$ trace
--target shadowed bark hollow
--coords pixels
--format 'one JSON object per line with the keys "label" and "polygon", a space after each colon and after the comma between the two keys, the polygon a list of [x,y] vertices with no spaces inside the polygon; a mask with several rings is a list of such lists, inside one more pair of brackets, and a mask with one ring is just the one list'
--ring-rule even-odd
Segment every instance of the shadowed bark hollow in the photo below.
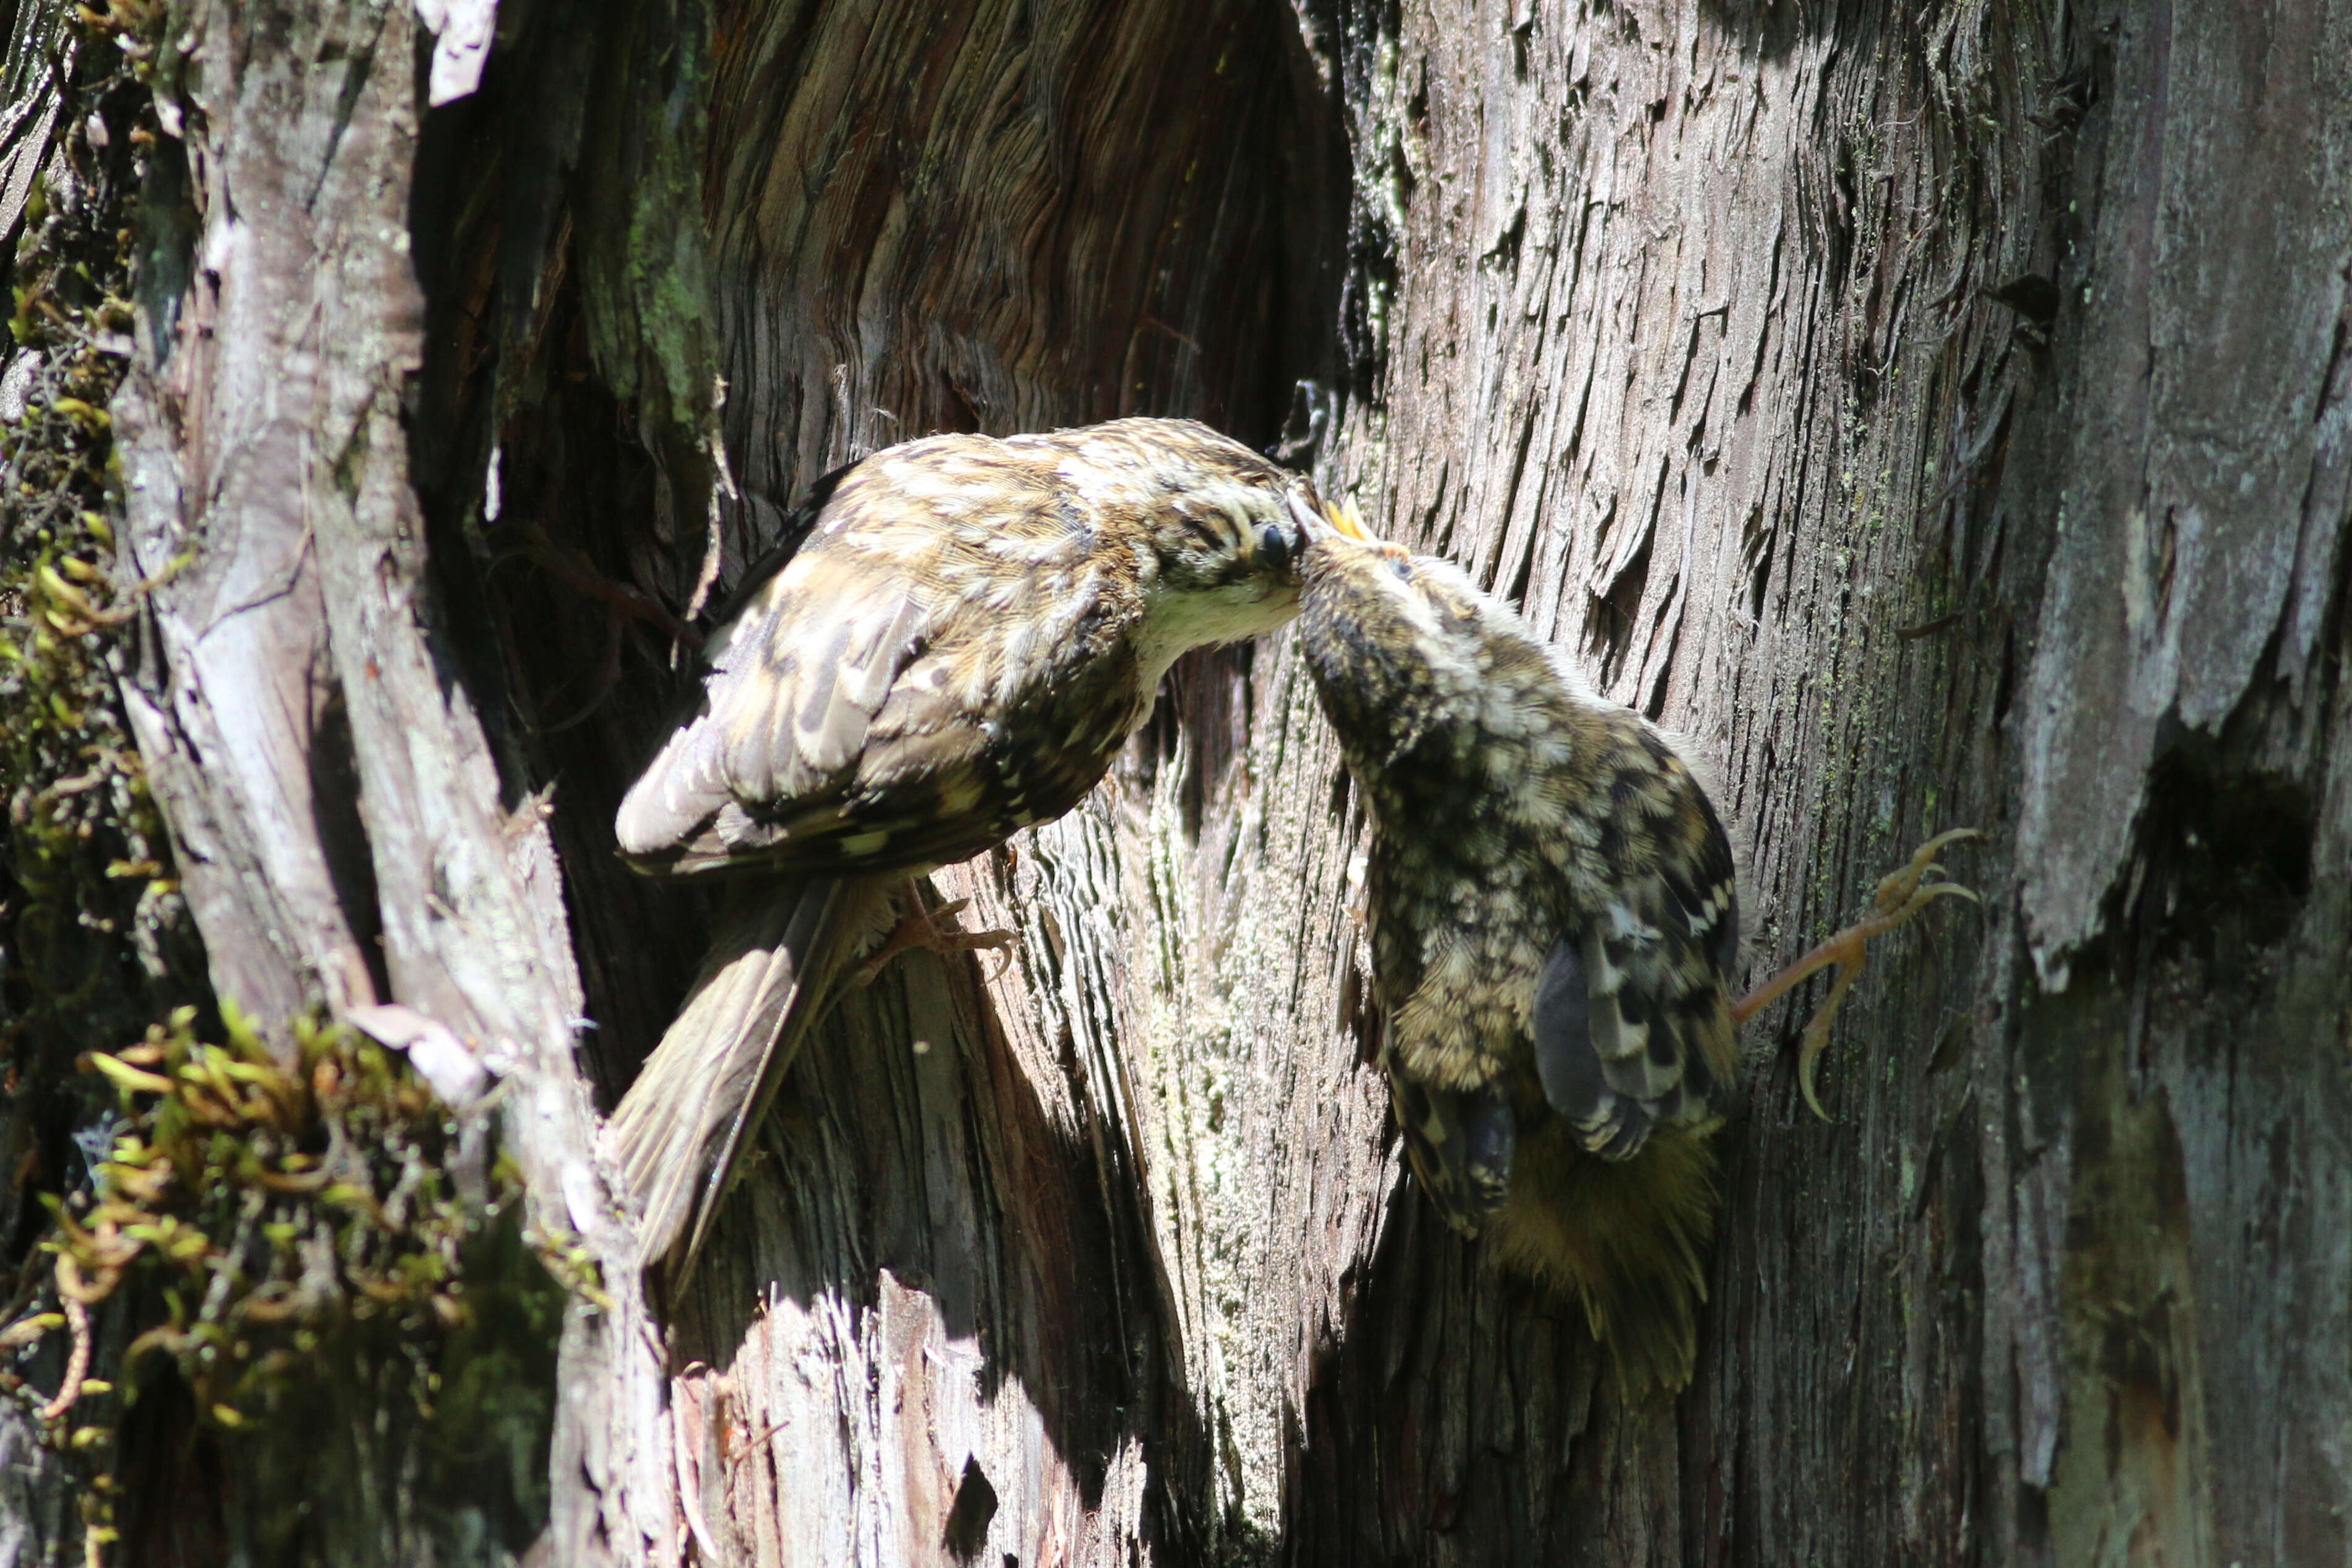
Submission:
{"label": "shadowed bark hollow", "polygon": [[[459,67],[405,5],[282,4],[176,12],[133,366],[119,401],[125,581],[155,578],[123,692],[218,992],[268,1020],[395,998],[447,1024],[509,1080],[504,1121],[541,1230],[606,1265],[565,1322],[542,1560],[556,1563],[2342,1563],[2352,1339],[2352,689],[2346,685],[2349,212],[2327,182],[2352,151],[2352,32],[2318,0],[2219,12],[2110,0],[1969,0],[1898,16],[1875,4],[971,0],[955,5],[508,0],[478,89],[426,107]],[[1947,904],[1885,947],[1842,1014],[1814,1120],[1788,1056],[1816,983],[1750,1029],[1693,1388],[1629,1407],[1575,1312],[1503,1278],[1437,1223],[1395,1157],[1349,868],[1364,827],[1288,637],[1186,660],[1114,777],[1071,814],[934,882],[1024,940],[1007,962],[908,957],[845,1003],[802,1056],[685,1301],[646,1298],[593,1164],[592,1132],[677,1005],[710,913],[702,894],[631,877],[612,855],[613,809],[687,685],[672,629],[724,594],[818,474],[877,446],[940,429],[1011,432],[1144,413],[1198,415],[1299,462],[1384,534],[1460,561],[1580,660],[1600,689],[1690,737],[1750,867],[1749,959],[1760,976],[1846,919],[1919,840],[1964,822],[1989,835],[1950,859],[1985,909]],[[386,1561],[499,1562],[500,1549],[365,1494],[335,1517]]]}

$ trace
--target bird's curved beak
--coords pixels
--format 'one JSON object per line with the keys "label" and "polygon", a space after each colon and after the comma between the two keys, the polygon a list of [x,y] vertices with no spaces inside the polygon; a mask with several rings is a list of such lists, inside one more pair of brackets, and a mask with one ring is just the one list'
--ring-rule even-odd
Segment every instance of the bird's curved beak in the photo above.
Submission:
{"label": "bird's curved beak", "polygon": [[1309,544],[1326,536],[1328,528],[1324,517],[1299,488],[1294,488],[1287,492],[1285,498],[1289,516],[1302,540]]}

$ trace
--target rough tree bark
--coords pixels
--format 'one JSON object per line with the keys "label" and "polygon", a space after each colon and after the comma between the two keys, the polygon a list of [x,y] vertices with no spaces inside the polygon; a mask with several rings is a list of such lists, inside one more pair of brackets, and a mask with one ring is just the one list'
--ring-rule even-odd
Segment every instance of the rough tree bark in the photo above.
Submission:
{"label": "rough tree bark", "polygon": [[[187,184],[149,192],[190,224],[149,259],[138,360],[114,413],[124,453],[126,581],[193,546],[195,565],[159,587],[126,696],[218,990],[267,1019],[394,998],[448,1024],[512,1080],[505,1122],[543,1229],[618,1255],[589,1136],[685,985],[707,910],[614,865],[611,811],[681,681],[654,603],[688,617],[771,542],[797,490],[834,463],[909,434],[1192,413],[1292,454],[1387,534],[1461,559],[1588,664],[1597,685],[1694,737],[1751,864],[1759,971],[1843,919],[1918,839],[1964,822],[1989,834],[1953,868],[1987,895],[1980,919],[1947,905],[1883,955],[1842,1016],[1818,1123],[1795,1095],[1782,1009],[1752,1030],[1696,1384],[1678,1402],[1625,1406],[1576,1317],[1491,1274],[1402,1182],[1375,1070],[1349,867],[1362,829],[1287,640],[1187,662],[1128,761],[1080,810],[937,882],[1025,940],[1003,970],[917,956],[845,1004],[795,1071],[689,1300],[663,1303],[612,1267],[566,1322],[543,1558],[552,1562],[2343,1563],[2352,1343],[2352,685],[2347,685],[2352,214],[2330,182],[2352,148],[2352,29],[2321,0],[2245,7],[1963,0],[1900,16],[1873,3],[1066,0],[504,7],[479,89],[427,109],[464,71],[403,6],[286,3],[175,15],[179,72],[159,80]],[[388,1534],[358,1500],[347,1522],[405,1561],[484,1559],[428,1524]],[[446,43],[482,18],[436,7]]]}
{"label": "rough tree bark", "polygon": [[[1758,1061],[1750,1116],[1733,1132],[1705,1372],[1676,1412],[1612,1410],[1572,1338],[1493,1309],[1411,1209],[1375,1251],[1351,1320],[1310,1388],[1295,1548],[1303,1558],[1481,1560],[1505,1542],[1609,1560],[2322,1562],[2342,1559],[2345,1142],[2347,898],[2343,344],[2350,226],[2326,180],[2348,129],[2336,70],[2348,35],[2327,9],[1969,5],[1900,18],[1875,6],[1593,8],[1574,22],[1407,7],[1355,79],[1360,189],[1386,193],[1399,279],[1384,398],[1349,423],[1350,467],[1393,528],[1475,563],[1585,655],[1604,685],[1716,750],[1759,881],[1762,952],[1782,957],[1835,918],[1911,841],[1958,821],[1992,835],[1965,869],[1990,896],[1984,924],[1937,921],[1842,1021],[1829,1128],[1801,1114],[1778,1061]],[[1367,1509],[1345,1483],[1370,1472],[1394,1482]]]}

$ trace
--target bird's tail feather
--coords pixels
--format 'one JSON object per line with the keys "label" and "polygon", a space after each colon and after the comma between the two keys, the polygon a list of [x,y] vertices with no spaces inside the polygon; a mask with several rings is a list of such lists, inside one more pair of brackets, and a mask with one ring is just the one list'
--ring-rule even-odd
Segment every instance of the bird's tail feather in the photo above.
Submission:
{"label": "bird's tail feather", "polygon": [[1521,1144],[1510,1200],[1489,1228],[1502,1264],[1558,1293],[1580,1299],[1595,1337],[1608,1347],[1622,1389],[1637,1398],[1654,1389],[1672,1395],[1688,1384],[1695,1369],[1698,1312],[1706,1294],[1705,1258],[1716,1206],[1714,1150],[1703,1132],[1685,1127],[1661,1129],[1628,1161],[1610,1162],[1575,1148],[1557,1121]]}
{"label": "bird's tail feather", "polygon": [[620,1173],[636,1209],[640,1264],[668,1260],[671,1289],[682,1287],[739,1164],[739,1157],[812,1025],[827,1010],[845,957],[864,933],[855,907],[871,901],[870,879],[818,878],[797,882],[751,881],[730,888],[707,957],[684,1006],[616,1108],[603,1134],[604,1155]]}

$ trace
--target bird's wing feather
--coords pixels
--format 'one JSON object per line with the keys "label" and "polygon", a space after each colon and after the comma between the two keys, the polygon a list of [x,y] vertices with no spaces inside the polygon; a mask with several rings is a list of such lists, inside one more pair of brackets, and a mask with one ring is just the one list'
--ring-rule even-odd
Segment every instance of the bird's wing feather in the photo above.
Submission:
{"label": "bird's wing feather", "polygon": [[855,815],[836,809],[849,791],[871,723],[901,671],[922,652],[932,617],[918,595],[898,586],[877,594],[836,555],[818,552],[781,571],[713,642],[701,708],[674,732],[629,792],[615,822],[622,852],[656,870],[692,871],[730,856],[782,859],[780,848],[857,831]]}
{"label": "bird's wing feather", "polygon": [[1628,796],[1624,811],[1646,810],[1651,819],[1623,841],[1655,845],[1645,867],[1621,850],[1612,897],[1553,946],[1538,982],[1531,1020],[1535,1060],[1547,1100],[1591,1150],[1617,1160],[1638,1153],[1654,1126],[1704,1121],[1727,1085],[1734,1047],[1727,989],[1738,943],[1735,875],[1727,837],[1686,773],[1671,768],[1654,776],[1688,795],[1665,810]]}
{"label": "bird's wing feather", "polygon": [[[676,874],[758,869],[818,873],[952,862],[1000,840],[1015,826],[1058,813],[1092,786],[1133,718],[1133,655],[1122,630],[1140,612],[1132,585],[1087,564],[1087,519],[1036,506],[986,524],[927,514],[954,494],[937,473],[913,489],[907,475],[857,472],[840,482],[801,552],[745,595],[707,646],[700,706],[677,728],[626,796],[615,823],[621,852],[641,870]],[[1013,736],[1052,735],[1069,778],[1007,778]],[[1008,613],[1000,599],[1035,577],[1054,612],[1049,625]]]}
{"label": "bird's wing feather", "polygon": [[1393,1108],[1416,1176],[1450,1228],[1472,1239],[1507,1198],[1517,1139],[1517,1122],[1507,1096],[1498,1083],[1466,1092],[1444,1089],[1398,1069],[1392,1059],[1386,1062]]}

